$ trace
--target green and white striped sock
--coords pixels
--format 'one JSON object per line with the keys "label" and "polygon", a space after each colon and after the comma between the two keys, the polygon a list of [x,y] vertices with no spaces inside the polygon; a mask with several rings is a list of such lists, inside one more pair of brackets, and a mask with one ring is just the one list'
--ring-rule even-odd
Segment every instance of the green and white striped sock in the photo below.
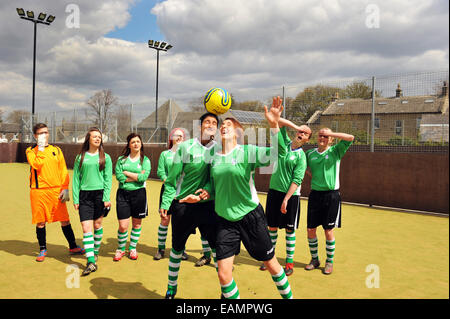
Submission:
{"label": "green and white striped sock", "polygon": [[231,281],[231,282],[225,285],[221,285],[221,287],[222,295],[227,299],[240,299],[240,296],[238,288],[233,278]]}
{"label": "green and white striped sock", "polygon": [[335,241],[334,239],[330,241],[328,240],[326,240],[326,249],[327,257],[326,262],[329,263],[333,263],[334,256],[335,250]]}
{"label": "green and white striped sock", "polygon": [[118,249],[122,251],[125,251],[126,245],[128,238],[128,231],[123,232],[118,231]]}
{"label": "green and white striped sock", "polygon": [[158,249],[161,250],[165,250],[165,247],[168,230],[168,226],[165,226],[160,224],[158,228]]}
{"label": "green and white striped sock", "polygon": [[201,241],[202,245],[203,255],[208,258],[212,257],[211,256],[211,249],[208,242],[205,238],[201,237]]}
{"label": "green and white striped sock", "polygon": [[291,290],[290,285],[283,269],[282,267],[280,271],[277,275],[272,275],[272,278],[275,283],[277,287],[278,291],[283,299],[293,299],[293,295]]}
{"label": "green and white striped sock", "polygon": [[99,229],[95,229],[94,232],[94,254],[97,255],[99,254],[99,250],[101,243],[101,242],[103,235],[103,229],[101,226]]}
{"label": "green and white striped sock", "polygon": [[315,238],[308,238],[309,247],[312,259],[317,260],[318,258],[318,242],[317,237]]}
{"label": "green and white striped sock", "polygon": [[183,251],[177,251],[172,248],[170,254],[169,261],[168,282],[168,290],[172,292],[172,293],[176,293],[177,287],[178,274],[179,272],[182,254],[183,254]]}
{"label": "green and white striped sock", "polygon": [[136,250],[136,247],[140,237],[142,227],[141,227],[137,229],[133,228],[132,229],[130,236],[130,242],[129,249],[132,250]]}
{"label": "green and white striped sock", "polygon": [[275,248],[277,242],[278,234],[278,230],[273,231],[269,230],[269,233],[273,247]]}
{"label": "green and white striped sock", "polygon": [[92,232],[88,232],[83,234],[83,242],[84,248],[86,252],[85,254],[87,258],[88,262],[90,262],[95,263],[94,250],[94,238]]}
{"label": "green and white striped sock", "polygon": [[211,248],[212,255],[214,264],[215,267],[217,272],[218,272],[218,267],[216,255],[216,250]]}
{"label": "green and white striped sock", "polygon": [[286,230],[286,263],[293,263],[294,255],[295,251],[296,239],[295,230],[290,231]]}

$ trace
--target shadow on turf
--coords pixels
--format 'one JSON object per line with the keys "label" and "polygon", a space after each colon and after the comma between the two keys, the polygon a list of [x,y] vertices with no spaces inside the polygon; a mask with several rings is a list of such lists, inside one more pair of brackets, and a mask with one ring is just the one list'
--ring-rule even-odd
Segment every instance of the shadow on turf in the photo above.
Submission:
{"label": "shadow on turf", "polygon": [[164,297],[154,291],[151,291],[144,287],[141,282],[126,282],[114,281],[113,279],[104,277],[94,278],[95,279],[90,280],[91,285],[90,290],[96,295],[98,299],[105,299],[111,297],[121,299],[161,299]]}
{"label": "shadow on turf", "polygon": [[[25,255],[27,256],[34,257],[29,261],[34,261],[37,256],[39,252],[39,247],[37,243],[33,243],[19,240],[0,240],[0,250],[17,256],[21,256]],[[83,269],[85,265],[85,259],[84,255],[70,255],[68,246],[51,244],[47,243],[47,255],[46,259],[55,259],[63,263],[68,264],[73,264],[78,266]],[[82,263],[73,260],[75,258],[80,260],[81,257]]]}

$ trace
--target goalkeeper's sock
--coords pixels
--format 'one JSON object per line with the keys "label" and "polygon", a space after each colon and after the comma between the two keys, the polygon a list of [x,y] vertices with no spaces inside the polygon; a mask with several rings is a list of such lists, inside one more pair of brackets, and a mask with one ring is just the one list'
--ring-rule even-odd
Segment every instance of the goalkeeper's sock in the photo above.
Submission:
{"label": "goalkeeper's sock", "polygon": [[61,226],[63,233],[69,245],[69,249],[72,249],[77,248],[77,243],[76,245],[75,237],[71,224],[69,224],[65,226]]}
{"label": "goalkeeper's sock", "polygon": [[45,226],[41,228],[37,227],[36,228],[36,233],[40,249],[41,250],[46,250],[46,228]]}

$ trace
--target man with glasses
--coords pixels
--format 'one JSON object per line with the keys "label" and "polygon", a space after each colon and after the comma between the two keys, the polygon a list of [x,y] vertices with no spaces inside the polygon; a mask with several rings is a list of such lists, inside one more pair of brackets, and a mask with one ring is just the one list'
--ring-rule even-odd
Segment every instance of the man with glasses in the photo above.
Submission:
{"label": "man with glasses", "polygon": [[[269,232],[274,249],[275,248],[278,236],[278,228],[285,228],[286,232],[286,257],[285,272],[288,277],[293,274],[293,260],[295,251],[296,237],[295,232],[299,225],[300,211],[300,191],[306,168],[306,156],[302,148],[303,145],[308,142],[311,136],[311,129],[305,125],[298,126],[290,121],[280,117],[279,123],[281,135],[283,136],[286,147],[286,152],[278,152],[285,155],[279,157],[275,163],[272,175],[270,181],[266,204],[266,213]],[[291,141],[287,134],[286,127],[290,127],[296,131],[295,138]],[[265,264],[261,264],[260,270],[266,270]]]}

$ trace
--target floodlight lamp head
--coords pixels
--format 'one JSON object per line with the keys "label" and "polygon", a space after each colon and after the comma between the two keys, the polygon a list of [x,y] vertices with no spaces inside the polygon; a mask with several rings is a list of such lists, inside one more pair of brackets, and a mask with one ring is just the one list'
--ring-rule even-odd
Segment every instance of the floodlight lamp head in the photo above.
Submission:
{"label": "floodlight lamp head", "polygon": [[55,16],[51,15],[49,15],[46,21],[46,22],[51,23],[55,20]]}
{"label": "floodlight lamp head", "polygon": [[149,40],[148,43],[149,46],[153,46],[154,44],[154,40]]}
{"label": "floodlight lamp head", "polygon": [[43,21],[45,19],[46,15],[45,13],[40,13],[38,16],[38,20]]}
{"label": "floodlight lamp head", "polygon": [[34,12],[32,11],[27,11],[26,14],[27,12],[27,17],[33,19],[34,17]]}
{"label": "floodlight lamp head", "polygon": [[169,44],[170,45],[167,45],[165,49],[168,50],[172,48],[173,46]]}
{"label": "floodlight lamp head", "polygon": [[19,16],[25,16],[25,12],[23,8],[16,8],[17,12]]}

